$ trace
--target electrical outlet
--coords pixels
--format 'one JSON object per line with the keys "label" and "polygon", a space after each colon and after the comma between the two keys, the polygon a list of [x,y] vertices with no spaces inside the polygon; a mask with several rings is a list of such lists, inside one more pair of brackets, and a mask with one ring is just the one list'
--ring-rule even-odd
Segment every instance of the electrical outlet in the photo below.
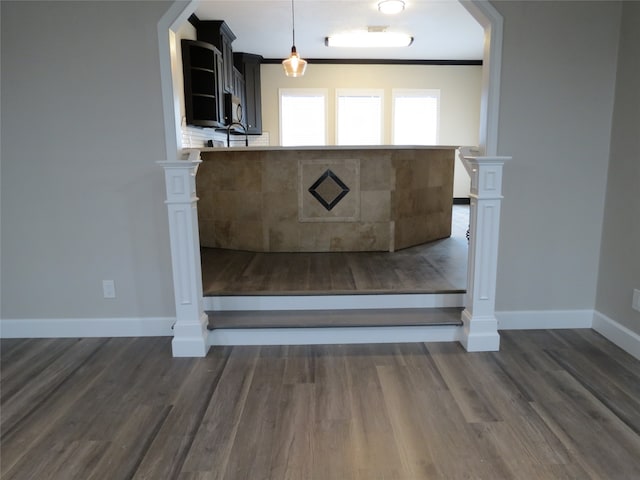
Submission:
{"label": "electrical outlet", "polygon": [[633,293],[632,308],[638,311],[640,311],[640,290],[636,289],[634,289]]}
{"label": "electrical outlet", "polygon": [[114,280],[103,280],[102,285],[103,283],[103,295],[105,299],[109,299],[114,298],[116,297]]}

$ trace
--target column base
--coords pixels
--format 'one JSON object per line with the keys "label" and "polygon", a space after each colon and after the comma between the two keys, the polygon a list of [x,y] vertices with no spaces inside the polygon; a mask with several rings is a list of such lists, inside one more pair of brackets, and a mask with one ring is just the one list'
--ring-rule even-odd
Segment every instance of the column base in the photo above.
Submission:
{"label": "column base", "polygon": [[174,326],[174,337],[172,341],[172,353],[173,357],[206,357],[209,348],[208,339],[208,332],[207,327],[208,317],[206,313],[202,312],[197,321],[191,322],[187,322],[178,320]]}
{"label": "column base", "polygon": [[172,341],[172,357],[205,357],[207,354],[209,349],[209,345],[207,345],[206,338],[196,338],[193,337],[189,338],[174,338]]}
{"label": "column base", "polygon": [[497,320],[494,315],[489,317],[473,316],[466,308],[462,313],[463,328],[461,335],[460,342],[467,352],[499,351],[500,339],[497,328]]}

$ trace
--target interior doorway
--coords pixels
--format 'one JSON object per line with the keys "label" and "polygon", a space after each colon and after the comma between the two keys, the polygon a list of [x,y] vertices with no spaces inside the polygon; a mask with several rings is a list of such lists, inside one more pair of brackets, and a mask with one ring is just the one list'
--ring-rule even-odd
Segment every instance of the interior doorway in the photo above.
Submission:
{"label": "interior doorway", "polygon": [[[197,198],[184,196],[190,191],[198,161],[191,152],[184,153],[180,147],[181,121],[176,103],[181,91],[175,86],[178,69],[174,62],[176,32],[194,11],[197,1],[187,3],[175,2],[158,24],[159,43],[167,157],[164,163],[167,186],[170,221],[172,258],[176,296],[177,321],[172,345],[174,356],[203,356],[211,344],[206,335],[206,314],[204,316],[199,248],[197,234],[197,219],[193,219]],[[460,341],[468,351],[496,350],[499,342],[494,311],[497,256],[496,244],[489,241],[498,234],[500,197],[483,197],[485,190],[481,190],[478,199],[483,201],[482,209],[476,208],[473,198],[471,204],[471,242],[469,246],[468,274],[470,290],[465,297],[462,330],[451,329],[440,334],[436,332],[427,336],[438,341]],[[486,179],[493,179],[489,189],[500,194],[501,169],[506,157],[497,157],[497,144],[502,36],[502,17],[487,0],[473,0],[461,3],[483,27],[485,34],[479,141],[477,148],[465,149],[466,167],[473,168],[472,183],[484,189]],[[413,300],[403,296],[388,300],[392,295],[362,295],[371,299],[366,308],[393,308],[394,302],[401,302],[403,308],[407,308]],[[371,333],[384,335],[387,342],[391,333],[407,339],[413,334],[395,329]],[[326,304],[327,298],[335,300],[338,308],[355,308],[335,296],[322,297],[320,304]],[[304,299],[304,308],[316,300],[312,295]],[[358,341],[370,340],[374,337],[363,337],[359,330]],[[257,305],[264,307],[268,303],[259,298]],[[195,225],[186,230],[180,225]],[[251,309],[244,305],[237,310]],[[263,335],[259,342],[266,341]],[[283,341],[278,334],[278,342]]]}

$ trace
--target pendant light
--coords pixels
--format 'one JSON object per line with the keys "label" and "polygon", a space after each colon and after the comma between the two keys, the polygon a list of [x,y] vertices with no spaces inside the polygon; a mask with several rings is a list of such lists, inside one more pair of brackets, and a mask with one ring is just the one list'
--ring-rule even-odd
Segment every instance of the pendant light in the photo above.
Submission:
{"label": "pendant light", "polygon": [[286,76],[295,77],[303,76],[308,62],[300,58],[296,50],[295,43],[295,23],[294,4],[294,0],[292,0],[292,47],[290,56],[285,60],[282,63]]}

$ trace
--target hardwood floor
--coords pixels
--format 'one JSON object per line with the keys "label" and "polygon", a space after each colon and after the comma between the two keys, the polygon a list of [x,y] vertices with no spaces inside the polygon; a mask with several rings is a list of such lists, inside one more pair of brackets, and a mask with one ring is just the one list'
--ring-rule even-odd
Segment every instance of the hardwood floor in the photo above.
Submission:
{"label": "hardwood floor", "polygon": [[466,273],[468,244],[465,236],[468,225],[469,207],[464,205],[453,205],[452,237],[445,239],[393,252],[267,253],[260,253],[207,248],[201,249],[203,286],[204,296],[221,295],[277,295],[308,294],[439,293],[464,292],[466,288]]}
{"label": "hardwood floor", "polygon": [[1,340],[0,476],[4,479],[221,479],[408,480],[431,479],[588,479],[627,480],[640,478],[640,363],[591,330],[502,332],[502,351],[493,353],[467,353],[454,343],[215,348],[203,359],[170,358],[170,338],[58,339]]}

